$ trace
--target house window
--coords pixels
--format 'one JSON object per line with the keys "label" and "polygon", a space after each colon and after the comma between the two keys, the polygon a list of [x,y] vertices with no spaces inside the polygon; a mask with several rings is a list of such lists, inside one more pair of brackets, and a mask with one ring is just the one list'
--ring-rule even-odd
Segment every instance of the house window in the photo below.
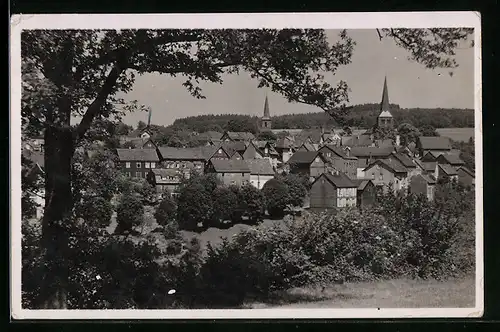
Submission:
{"label": "house window", "polygon": [[326,152],[327,157],[331,157],[331,153],[329,151],[327,154]]}
{"label": "house window", "polygon": [[136,177],[140,178],[142,174],[142,172],[137,172],[135,173],[135,177]]}
{"label": "house window", "polygon": [[175,166],[175,168],[179,168],[179,164],[176,163]]}
{"label": "house window", "polygon": [[136,168],[141,168],[141,162],[137,162],[136,164]]}
{"label": "house window", "polygon": [[381,171],[379,174],[379,180],[382,181],[383,181],[384,177],[383,178],[383,174]]}
{"label": "house window", "polygon": [[150,163],[149,162],[145,162],[145,168],[150,168]]}
{"label": "house window", "polygon": [[126,168],[130,168],[131,167],[131,163],[130,162],[126,162],[125,165]]}
{"label": "house window", "polygon": [[244,177],[245,173],[242,173],[242,177]]}
{"label": "house window", "polygon": [[150,165],[152,169],[154,169],[156,165],[155,166],[155,162],[151,162]]}
{"label": "house window", "polygon": [[125,173],[126,177],[131,177],[131,172],[127,172]]}

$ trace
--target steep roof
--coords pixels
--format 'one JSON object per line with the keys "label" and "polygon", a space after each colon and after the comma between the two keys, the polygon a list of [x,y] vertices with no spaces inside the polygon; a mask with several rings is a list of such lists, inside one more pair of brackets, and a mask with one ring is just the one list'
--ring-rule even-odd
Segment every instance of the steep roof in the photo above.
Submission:
{"label": "steep roof", "polygon": [[431,137],[421,136],[418,138],[421,148],[425,150],[450,150],[451,148],[451,143],[448,137]]}
{"label": "steep roof", "polygon": [[237,160],[233,159],[227,160],[217,159],[211,160],[211,162],[216,172],[233,173],[250,173],[250,169],[246,161],[242,160]]}
{"label": "steep roof", "polygon": [[390,107],[388,91],[387,82],[387,77],[385,77],[384,82],[380,111],[379,117],[392,117],[392,115],[390,111]]}
{"label": "steep roof", "polygon": [[457,172],[457,169],[450,165],[446,164],[442,164],[438,166],[445,174],[449,176],[455,175],[459,174]]}
{"label": "steep roof", "polygon": [[270,115],[269,106],[268,97],[266,94],[264,106],[264,112],[262,120],[263,119],[270,119]]}
{"label": "steep roof", "polygon": [[311,139],[313,143],[318,143],[320,142],[322,137],[322,133],[320,129],[304,129],[297,135],[296,136],[296,141],[300,143],[303,143],[307,138]]}
{"label": "steep roof", "polygon": [[317,151],[297,151],[292,155],[288,161],[289,164],[311,164],[319,154]]}
{"label": "steep roof", "polygon": [[274,175],[275,173],[269,160],[267,159],[247,159],[246,162],[250,170],[250,174],[261,175]]}
{"label": "steep roof", "polygon": [[354,182],[353,183],[357,184],[358,188],[357,186],[358,191],[363,191],[366,187],[371,181],[370,179],[354,179],[350,181]]}
{"label": "steep roof", "polygon": [[348,139],[344,136],[342,140],[342,145],[344,145],[354,147],[367,147],[372,145],[373,143],[372,139],[371,139],[370,135],[366,135],[362,134],[364,135],[358,135],[352,136]]}
{"label": "steep roof", "polygon": [[293,141],[288,137],[281,137],[283,138],[279,138],[276,142],[276,148],[283,149],[288,149],[292,147],[293,145]]}
{"label": "steep roof", "polygon": [[248,132],[234,132],[228,131],[226,132],[229,137],[234,140],[240,140],[247,141],[255,139],[255,137],[252,133]]}
{"label": "steep roof", "polygon": [[440,159],[444,159],[444,161],[452,165],[464,165],[464,161],[456,154],[446,153],[447,154],[443,154],[437,158]]}
{"label": "steep roof", "polygon": [[424,170],[430,172],[430,171],[434,172],[436,168],[437,162],[433,161],[429,162],[421,162],[422,166],[423,166]]}
{"label": "steep roof", "polygon": [[304,142],[301,146],[302,148],[302,146],[308,151],[316,151],[316,149],[314,145],[308,142]]}
{"label": "steep roof", "polygon": [[394,145],[393,141],[390,139],[378,139],[380,140],[375,140],[375,145],[379,147],[393,147]]}
{"label": "steep roof", "polygon": [[236,151],[242,153],[246,150],[247,146],[243,141],[238,141],[234,142],[222,142],[220,146],[229,154],[232,156]]}
{"label": "steep roof", "polygon": [[432,184],[436,184],[437,181],[436,180],[433,176],[425,174],[419,174],[419,176],[421,176],[427,183]]}
{"label": "steep roof", "polygon": [[379,165],[386,168],[394,173],[407,173],[408,169],[401,164],[400,162],[390,159],[385,159],[383,160],[377,160],[372,163],[365,168],[365,170],[369,169],[376,165]]}
{"label": "steep roof", "polygon": [[219,132],[215,131],[206,131],[208,132],[203,132],[198,135],[198,139],[202,140],[213,141],[220,141],[221,138],[223,134]]}
{"label": "steep roof", "polygon": [[368,156],[377,157],[388,157],[394,151],[394,147],[353,147],[352,146],[350,154],[359,158],[360,157],[370,157]]}
{"label": "steep roof", "polygon": [[401,162],[402,165],[408,168],[415,168],[416,166],[412,159],[407,155],[403,153],[393,153],[393,155],[392,156],[400,162]]}
{"label": "steep roof", "polygon": [[348,176],[341,172],[338,172],[334,174],[326,173],[324,173],[317,177],[313,183],[317,181],[319,179],[323,177],[327,179],[333,185],[338,188],[357,188],[358,184],[354,183]]}
{"label": "steep roof", "polygon": [[475,173],[471,170],[468,168],[464,166],[460,166],[457,168],[457,172],[458,170],[462,170],[470,175],[470,176],[475,177]]}
{"label": "steep roof", "polygon": [[327,149],[334,153],[343,159],[357,160],[358,158],[354,156],[348,156],[343,149],[337,146],[333,145],[324,145],[322,149]]}
{"label": "steep roof", "polygon": [[166,160],[205,160],[205,156],[200,149],[188,148],[184,148],[168,147],[164,146],[158,148],[159,152],[161,156],[161,159]]}
{"label": "steep roof", "polygon": [[151,161],[155,162],[159,161],[158,155],[155,149],[116,149],[118,156],[120,161]]}

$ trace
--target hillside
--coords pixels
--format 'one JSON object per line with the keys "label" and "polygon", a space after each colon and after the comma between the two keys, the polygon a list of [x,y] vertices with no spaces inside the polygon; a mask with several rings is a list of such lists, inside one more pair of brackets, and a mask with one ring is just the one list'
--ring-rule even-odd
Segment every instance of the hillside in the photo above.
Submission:
{"label": "hillside", "polygon": [[[469,109],[424,109],[418,108],[404,109],[399,107],[399,105],[391,105],[392,111],[396,125],[402,123],[409,123],[418,128],[426,126],[431,126],[435,128],[465,128],[474,126],[474,111]],[[256,116],[229,114],[224,114],[220,115],[205,115],[195,116],[178,119],[169,127],[173,130],[185,130],[203,132],[212,130],[221,132],[226,130],[233,131],[249,131],[255,133],[258,127],[259,118]],[[273,128],[280,128],[287,129],[294,128],[303,129],[338,126],[333,119],[324,112],[317,112],[315,113],[293,114],[274,116],[272,118],[272,124]],[[379,104],[363,104],[354,106],[350,109],[346,121],[346,125],[353,127],[370,127],[374,125],[379,111]]]}

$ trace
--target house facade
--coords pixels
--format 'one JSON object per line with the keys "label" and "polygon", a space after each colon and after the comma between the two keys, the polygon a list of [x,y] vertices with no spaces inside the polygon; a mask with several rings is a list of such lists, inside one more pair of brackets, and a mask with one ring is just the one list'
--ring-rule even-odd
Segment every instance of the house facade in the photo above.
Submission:
{"label": "house facade", "polygon": [[377,160],[368,166],[365,170],[365,178],[371,180],[377,186],[388,186],[394,190],[395,192],[404,189],[408,188],[408,171],[398,163],[391,162],[391,160]]}
{"label": "house facade", "polygon": [[316,151],[296,151],[288,161],[286,165],[289,165],[289,172],[293,174],[298,174],[306,176],[312,181],[320,175],[324,173],[328,172],[328,162],[322,154]]}
{"label": "house facade", "polygon": [[325,173],[318,176],[311,185],[310,194],[310,208],[315,210],[320,209],[334,209],[357,206],[357,184],[353,183],[346,175],[340,172],[333,174],[329,174]]}
{"label": "house facade", "polygon": [[458,181],[463,185],[472,187],[475,186],[475,176],[474,172],[464,166],[462,166],[457,169]]}
{"label": "house facade", "polygon": [[439,180],[443,180],[458,181],[458,176],[457,169],[452,166],[448,164],[438,164],[438,174],[437,179]]}
{"label": "house facade", "polygon": [[271,164],[268,159],[251,159],[249,160],[245,160],[250,170],[250,183],[258,189],[262,189],[266,182],[274,178],[275,173]]}
{"label": "house facade", "polygon": [[174,169],[151,169],[147,176],[147,181],[152,185],[153,185],[158,193],[164,193],[167,189],[171,194],[176,192],[182,180],[183,176],[182,172],[178,170]]}
{"label": "house facade", "polygon": [[357,201],[356,205],[361,209],[375,205],[376,195],[376,188],[374,184],[371,180],[367,179],[359,179],[357,180],[353,180],[354,183],[358,185],[357,190]]}
{"label": "house facade", "polygon": [[435,178],[429,175],[423,174],[419,174],[411,177],[409,191],[414,194],[421,194],[426,196],[429,201],[433,201],[435,196],[435,188],[436,182]]}
{"label": "house facade", "polygon": [[353,156],[349,156],[349,151],[342,150],[341,148],[331,145],[326,145],[319,149],[319,151],[331,164],[334,168],[346,174],[349,178],[353,179],[357,179],[357,172],[358,158]]}
{"label": "house facade", "polygon": [[344,149],[349,156],[357,157],[357,178],[366,178],[365,171],[366,167],[372,163],[377,160],[383,160],[388,159],[394,151],[394,148],[390,147],[383,148],[373,147],[348,147]]}
{"label": "house facade", "polygon": [[245,183],[250,182],[250,169],[247,164],[244,160],[211,160],[208,164],[206,169],[207,173],[214,173],[219,180],[226,185],[235,185],[240,186]]}
{"label": "house facade", "polygon": [[264,158],[263,154],[253,142],[249,142],[248,147],[247,145],[246,149],[243,154],[243,159],[247,160],[248,159],[259,159]]}
{"label": "house facade", "polygon": [[119,166],[122,172],[128,177],[142,178],[146,178],[147,173],[152,169],[156,169],[160,160],[156,150],[154,149],[116,149],[119,161]]}

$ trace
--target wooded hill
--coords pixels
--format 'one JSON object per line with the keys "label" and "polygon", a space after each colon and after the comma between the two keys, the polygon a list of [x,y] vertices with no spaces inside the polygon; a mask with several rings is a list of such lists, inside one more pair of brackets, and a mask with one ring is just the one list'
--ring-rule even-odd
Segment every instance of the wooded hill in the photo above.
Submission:
{"label": "wooded hill", "polygon": [[[445,109],[441,108],[431,109],[414,108],[404,109],[395,104],[391,104],[392,113],[395,119],[396,125],[403,123],[409,123],[418,128],[429,126],[436,128],[444,128],[455,127],[459,128],[470,127],[474,127],[474,111],[471,109]],[[212,130],[221,132],[226,130],[233,131],[249,131],[255,133],[257,130],[259,122],[259,117],[255,116],[231,114],[220,114],[218,115],[202,115],[183,118],[175,120],[169,129],[203,132]],[[276,116],[272,116],[272,128],[278,128],[289,129],[293,128],[302,129],[318,128],[322,126],[328,127],[339,126],[326,112],[316,112],[314,113],[291,114]],[[366,128],[374,125],[380,108],[380,104],[362,104],[354,106],[348,111],[348,115],[346,121],[346,125],[352,127],[361,127]]]}

